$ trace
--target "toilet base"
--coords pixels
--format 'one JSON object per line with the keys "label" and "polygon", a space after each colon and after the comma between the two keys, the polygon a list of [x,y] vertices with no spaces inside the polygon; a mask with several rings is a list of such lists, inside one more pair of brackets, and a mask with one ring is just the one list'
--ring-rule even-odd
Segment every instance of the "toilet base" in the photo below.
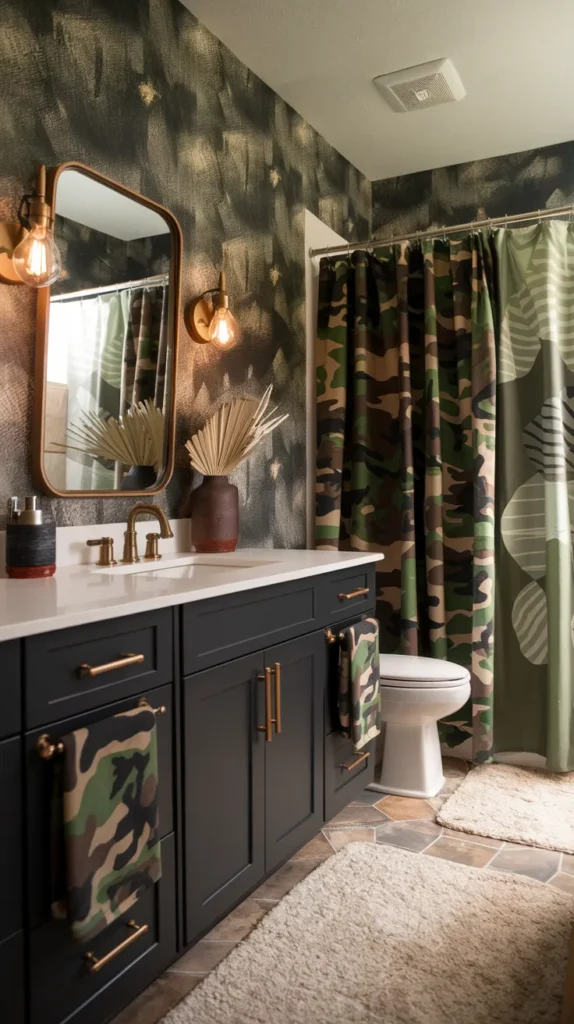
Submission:
{"label": "toilet base", "polygon": [[393,795],[425,799],[429,799],[437,795],[442,788],[445,782],[444,776],[442,776],[439,787],[428,791],[420,790],[407,790],[403,787],[399,788],[393,788],[388,785],[383,786],[379,783],[372,783],[367,786],[367,790],[379,793],[383,795]]}
{"label": "toilet base", "polygon": [[385,727],[382,772],[379,782],[369,784],[368,790],[395,795],[427,799],[436,796],[444,785],[445,781],[442,768],[442,758],[437,723],[434,719],[421,721],[386,721]]}

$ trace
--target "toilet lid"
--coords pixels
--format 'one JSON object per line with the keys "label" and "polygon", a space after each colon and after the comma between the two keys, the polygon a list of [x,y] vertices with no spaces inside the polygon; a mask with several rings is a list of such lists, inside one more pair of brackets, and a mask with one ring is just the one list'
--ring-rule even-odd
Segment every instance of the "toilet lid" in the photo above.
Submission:
{"label": "toilet lid", "polygon": [[468,670],[460,666],[441,659],[406,655],[382,654],[380,658],[380,681],[382,686],[396,686],[398,681],[400,686],[423,688],[453,686],[467,681],[471,678]]}

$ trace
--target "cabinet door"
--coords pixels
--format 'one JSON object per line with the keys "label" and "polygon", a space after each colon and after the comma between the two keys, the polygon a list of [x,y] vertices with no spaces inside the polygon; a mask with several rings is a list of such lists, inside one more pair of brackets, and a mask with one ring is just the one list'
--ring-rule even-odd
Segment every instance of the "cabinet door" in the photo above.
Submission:
{"label": "cabinet door", "polygon": [[255,728],[264,721],[264,687],[257,677],[263,672],[263,654],[253,654],[187,678],[184,683],[184,807],[186,919],[186,942],[190,943],[220,918],[257,884],[264,874],[264,735]]}
{"label": "cabinet door", "polygon": [[2,823],[2,840],[0,844],[0,942],[22,927],[22,805],[23,801],[22,784],[22,747],[20,737],[0,742],[0,819]]}
{"label": "cabinet door", "polygon": [[275,724],[271,742],[265,742],[265,852],[265,871],[270,872],[302,846],[320,830],[323,820],[323,707],[326,667],[326,645],[324,631],[320,630],[307,636],[290,641],[266,651],[264,664],[272,670],[272,717],[276,719],[280,713],[280,733]]}
{"label": "cabinet door", "polygon": [[21,931],[0,943],[0,1021],[4,1024],[24,1024],[25,1018],[25,976],[24,953],[24,935]]}

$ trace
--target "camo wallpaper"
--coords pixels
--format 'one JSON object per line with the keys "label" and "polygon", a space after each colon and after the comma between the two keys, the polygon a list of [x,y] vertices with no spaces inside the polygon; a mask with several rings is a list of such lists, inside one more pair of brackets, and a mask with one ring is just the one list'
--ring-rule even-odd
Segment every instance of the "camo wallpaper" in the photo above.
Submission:
{"label": "camo wallpaper", "polygon": [[373,182],[373,236],[380,238],[423,230],[436,226],[447,226],[485,217],[494,217],[574,203],[574,141],[548,147],[421,172]]}
{"label": "camo wallpaper", "polygon": [[[196,20],[177,0],[0,0],[2,88],[0,98],[0,218],[14,218],[20,195],[31,186],[35,164],[79,160],[169,207],[179,219],[184,238],[183,302],[214,285],[223,259],[233,308],[244,330],[243,344],[227,355],[192,344],[182,324],[180,340],[176,473],[166,493],[157,499],[173,516],[187,515],[191,478],[182,444],[224,394],[257,396],[269,382],[288,419],[236,476],[242,500],[240,545],[295,547],[305,545],[305,421],[304,208],[308,208],[336,231],[354,241],[370,235],[371,184]],[[0,285],[0,509],[8,495],[30,493],[29,462],[35,298],[28,288]],[[60,500],[44,498],[44,508],[61,525],[124,520],[133,499]]]}

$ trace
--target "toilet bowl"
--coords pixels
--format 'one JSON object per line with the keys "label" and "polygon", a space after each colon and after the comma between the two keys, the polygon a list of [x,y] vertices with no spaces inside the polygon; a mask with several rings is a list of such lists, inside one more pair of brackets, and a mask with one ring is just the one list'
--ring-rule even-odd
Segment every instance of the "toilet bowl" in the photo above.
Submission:
{"label": "toilet bowl", "polygon": [[380,658],[381,698],[381,716],[383,739],[383,760],[380,780],[370,785],[368,789],[395,795],[428,798],[436,795],[444,786],[444,779],[437,721],[453,713],[466,703],[470,695],[470,672],[458,665],[438,659],[414,656],[382,654]]}

